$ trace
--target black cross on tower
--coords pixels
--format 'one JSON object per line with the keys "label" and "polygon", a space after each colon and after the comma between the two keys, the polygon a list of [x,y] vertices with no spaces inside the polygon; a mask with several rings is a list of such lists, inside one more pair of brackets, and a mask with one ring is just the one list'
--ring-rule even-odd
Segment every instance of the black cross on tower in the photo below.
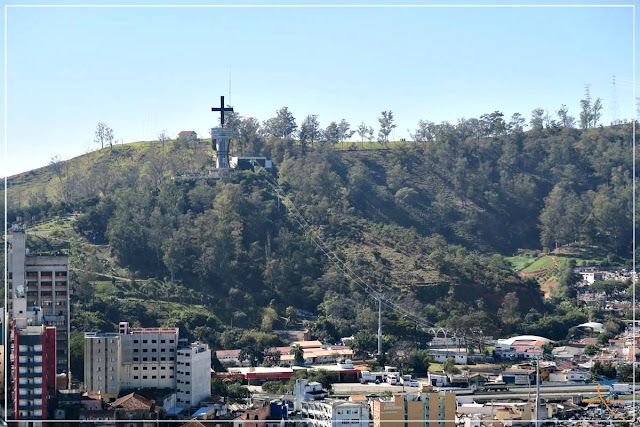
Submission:
{"label": "black cross on tower", "polygon": [[225,108],[224,105],[224,96],[220,96],[221,100],[220,108],[215,108],[214,106],[211,110],[215,112],[216,111],[220,111],[221,115],[221,127],[224,127],[224,115],[225,111],[234,112],[233,108]]}

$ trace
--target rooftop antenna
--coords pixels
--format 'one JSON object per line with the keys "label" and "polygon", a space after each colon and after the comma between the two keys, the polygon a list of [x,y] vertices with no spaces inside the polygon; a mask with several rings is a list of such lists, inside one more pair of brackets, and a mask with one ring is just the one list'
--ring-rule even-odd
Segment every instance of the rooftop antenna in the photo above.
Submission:
{"label": "rooftop antenna", "polygon": [[615,125],[620,123],[619,116],[619,111],[617,99],[616,84],[616,77],[617,76],[613,75],[612,80],[612,92],[610,108],[610,112],[611,124]]}

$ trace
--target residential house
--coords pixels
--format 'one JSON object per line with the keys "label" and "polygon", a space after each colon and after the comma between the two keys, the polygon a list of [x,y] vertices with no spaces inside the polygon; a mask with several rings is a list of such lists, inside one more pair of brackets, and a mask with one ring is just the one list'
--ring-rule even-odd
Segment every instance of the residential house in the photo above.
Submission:
{"label": "residential house", "polygon": [[469,387],[475,390],[476,390],[484,386],[485,383],[489,380],[488,375],[485,375],[481,373],[472,373],[468,378],[468,383]]}
{"label": "residential house", "polygon": [[[109,404],[108,409],[114,412],[116,420],[158,420],[161,408],[156,406],[154,401],[149,400],[134,392],[116,399],[115,401]],[[143,423],[132,422],[131,424],[125,423],[125,426],[131,426],[142,425]]]}
{"label": "residential house", "polygon": [[190,130],[188,131],[182,131],[178,134],[178,138],[182,138],[186,139],[190,141],[194,141],[197,140],[197,133],[194,131]]}
{"label": "residential house", "polygon": [[427,378],[428,382],[431,386],[440,387],[444,387],[450,385],[448,374],[444,372],[428,372]]}
{"label": "residential house", "polygon": [[536,384],[536,369],[516,369],[510,368],[503,371],[502,376],[502,381],[507,384],[524,385],[531,385]]}

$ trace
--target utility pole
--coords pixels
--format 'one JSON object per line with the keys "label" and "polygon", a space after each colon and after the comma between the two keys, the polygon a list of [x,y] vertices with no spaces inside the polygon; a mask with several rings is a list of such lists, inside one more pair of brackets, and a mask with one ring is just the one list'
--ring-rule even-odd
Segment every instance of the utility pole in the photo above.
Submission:
{"label": "utility pole", "polygon": [[381,298],[379,295],[378,304],[378,356],[381,357],[382,355],[382,327],[381,306]]}
{"label": "utility pole", "polygon": [[540,395],[540,359],[539,356],[536,362],[536,396],[535,419],[535,426],[538,427],[540,424],[539,417]]}

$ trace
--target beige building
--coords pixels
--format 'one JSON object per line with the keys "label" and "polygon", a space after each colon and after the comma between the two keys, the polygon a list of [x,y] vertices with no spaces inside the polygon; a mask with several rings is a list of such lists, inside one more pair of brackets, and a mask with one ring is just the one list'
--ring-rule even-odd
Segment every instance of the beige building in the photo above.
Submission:
{"label": "beige building", "polygon": [[119,334],[115,333],[105,333],[87,332],[84,336],[84,368],[85,388],[88,390],[97,390],[104,396],[108,398],[118,396],[121,386],[120,368],[121,354],[121,338]]}
{"label": "beige building", "polygon": [[119,322],[119,333],[108,333],[86,332],[84,340],[85,344],[84,361],[85,385],[86,390],[99,390],[103,396],[114,397],[119,395],[122,390],[136,390],[146,388],[165,389],[176,389],[176,355],[178,343],[178,328],[130,328],[128,322]]}
{"label": "beige building", "polygon": [[419,427],[426,426],[455,427],[456,399],[454,393],[442,392],[434,392],[432,386],[424,386],[419,394],[410,394],[406,396],[393,396],[389,398],[381,398],[371,402],[371,409],[374,427]]}
{"label": "beige building", "polygon": [[176,363],[179,328],[130,328],[128,322],[120,322],[119,331],[121,338],[121,388],[127,390],[134,390],[144,388],[169,388],[174,389],[176,385]]}

